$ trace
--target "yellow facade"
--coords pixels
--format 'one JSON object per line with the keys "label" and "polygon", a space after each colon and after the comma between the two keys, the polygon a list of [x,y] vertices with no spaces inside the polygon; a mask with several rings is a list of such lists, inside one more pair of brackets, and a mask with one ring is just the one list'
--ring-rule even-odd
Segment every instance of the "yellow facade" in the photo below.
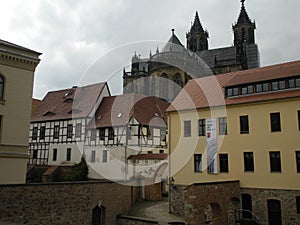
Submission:
{"label": "yellow facade", "polygon": [[[298,116],[297,111],[300,110],[300,98],[294,98],[292,99],[278,100],[255,103],[232,105],[225,108],[189,110],[177,113],[173,112],[169,113],[169,126],[171,161],[171,166],[170,171],[174,178],[176,184],[185,185],[202,182],[211,182],[233,180],[240,180],[240,186],[250,188],[265,188],[293,190],[300,190],[300,181],[296,166],[296,151],[300,149],[300,133],[298,125]],[[198,136],[198,119],[214,118],[227,117],[227,123],[228,135],[218,135],[218,126],[217,131],[218,154],[223,153],[228,153],[228,159],[229,173],[220,173],[218,168],[218,174],[209,174],[206,169],[206,136]],[[281,161],[281,172],[270,172],[269,151],[280,151]],[[270,123],[270,113],[280,112],[281,122],[281,132],[271,132]],[[254,172],[244,172],[244,152],[253,152],[254,158]],[[240,129],[239,116],[248,115],[249,121],[249,134],[240,134]],[[194,172],[194,160],[193,155],[198,153],[202,154],[202,166],[203,172]],[[191,119],[191,137],[183,137],[183,121]]]}
{"label": "yellow facade", "polygon": [[0,111],[1,121],[0,132],[0,184],[23,183],[25,182],[27,161],[28,157],[28,140],[31,115],[32,93],[33,89],[34,71],[39,62],[39,53],[24,48],[5,41],[0,42],[1,47],[4,51],[0,50],[1,55],[0,60],[0,75],[3,80],[3,95],[0,101]]}

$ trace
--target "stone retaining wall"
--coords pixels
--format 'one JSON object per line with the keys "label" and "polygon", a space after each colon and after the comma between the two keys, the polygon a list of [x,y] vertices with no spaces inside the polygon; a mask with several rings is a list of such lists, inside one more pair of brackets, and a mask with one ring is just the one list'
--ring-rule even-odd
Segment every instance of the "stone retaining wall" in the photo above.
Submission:
{"label": "stone retaining wall", "polygon": [[300,195],[300,191],[294,190],[282,190],[270,189],[248,188],[241,188],[241,194],[247,194],[251,195],[252,203],[252,212],[258,217],[260,222],[264,225],[268,224],[268,211],[267,200],[279,200],[281,205],[282,225],[300,225],[300,214],[297,214],[296,197]]}
{"label": "stone retaining wall", "polygon": [[125,214],[129,211],[130,207],[135,200],[136,193],[136,188],[107,181],[98,182],[79,182],[59,183],[37,184],[15,185],[0,185],[0,221],[14,222],[20,224],[29,224],[33,225],[48,224],[65,225],[92,224],[92,212],[95,207],[100,204],[106,208],[106,224],[112,225],[116,223],[116,216],[121,213]]}

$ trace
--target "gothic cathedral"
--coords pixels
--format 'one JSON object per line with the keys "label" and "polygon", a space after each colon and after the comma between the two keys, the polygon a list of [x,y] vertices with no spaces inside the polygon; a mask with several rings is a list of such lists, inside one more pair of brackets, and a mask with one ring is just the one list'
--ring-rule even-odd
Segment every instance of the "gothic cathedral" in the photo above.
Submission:
{"label": "gothic cathedral", "polygon": [[[129,93],[134,92],[152,96],[156,96],[171,102],[177,95],[181,89],[190,79],[202,76],[215,75],[234,71],[250,69],[259,67],[259,54],[258,47],[255,42],[255,38],[254,31],[256,28],[255,22],[252,22],[247,13],[244,3],[245,0],[241,0],[241,10],[237,22],[232,26],[234,37],[233,46],[214,49],[209,49],[208,42],[209,35],[208,31],[203,29],[199,17],[198,12],[196,12],[195,18],[190,29],[186,35],[186,49],[180,41],[172,29],[171,37],[161,51],[157,49],[154,55],[150,54],[149,58],[141,58],[135,54],[132,58],[131,71],[124,71],[123,76],[123,93]],[[196,54],[197,58],[194,57]]]}

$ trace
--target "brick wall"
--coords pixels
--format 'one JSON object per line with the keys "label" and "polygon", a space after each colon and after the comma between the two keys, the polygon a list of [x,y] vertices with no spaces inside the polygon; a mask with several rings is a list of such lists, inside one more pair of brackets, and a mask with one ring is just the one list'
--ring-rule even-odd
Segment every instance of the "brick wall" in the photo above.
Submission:
{"label": "brick wall", "polygon": [[160,201],[162,199],[161,184],[162,183],[154,183],[156,184],[152,184],[150,185],[144,186],[145,194],[144,200],[145,198],[145,200],[156,201]]}
{"label": "brick wall", "polygon": [[296,203],[296,196],[300,196],[300,191],[292,190],[281,190],[269,189],[247,188],[241,188],[241,194],[247,194],[251,195],[252,205],[252,212],[258,217],[261,224],[268,224],[268,211],[267,200],[279,200],[281,205],[282,225],[300,225],[300,214],[297,214]]}
{"label": "brick wall", "polygon": [[172,212],[178,215],[183,215],[188,225],[203,225],[211,223],[216,224],[234,224],[234,219],[233,217],[235,209],[239,208],[239,201],[237,204],[236,199],[239,199],[240,193],[239,181],[231,181],[227,182],[222,182],[204,183],[194,184],[186,187],[182,186],[174,186],[174,187],[171,193]]}
{"label": "brick wall", "polygon": [[115,225],[117,215],[121,213],[126,214],[130,208],[131,204],[135,201],[134,196],[137,188],[118,184],[111,182],[99,182],[81,182],[59,183],[38,184],[16,185],[0,185],[0,221],[5,221],[14,222],[20,224],[30,224],[34,225],[47,224],[65,225],[72,224],[92,224],[92,211],[100,202],[106,209],[106,224]]}

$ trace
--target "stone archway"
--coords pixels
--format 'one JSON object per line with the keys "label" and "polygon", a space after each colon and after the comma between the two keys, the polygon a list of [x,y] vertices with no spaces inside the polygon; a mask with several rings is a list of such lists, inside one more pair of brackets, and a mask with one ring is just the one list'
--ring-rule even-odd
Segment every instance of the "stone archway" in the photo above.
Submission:
{"label": "stone archway", "polygon": [[210,225],[218,225],[222,223],[222,211],[220,205],[216,203],[211,203],[206,206],[204,211],[205,217],[205,224]]}

